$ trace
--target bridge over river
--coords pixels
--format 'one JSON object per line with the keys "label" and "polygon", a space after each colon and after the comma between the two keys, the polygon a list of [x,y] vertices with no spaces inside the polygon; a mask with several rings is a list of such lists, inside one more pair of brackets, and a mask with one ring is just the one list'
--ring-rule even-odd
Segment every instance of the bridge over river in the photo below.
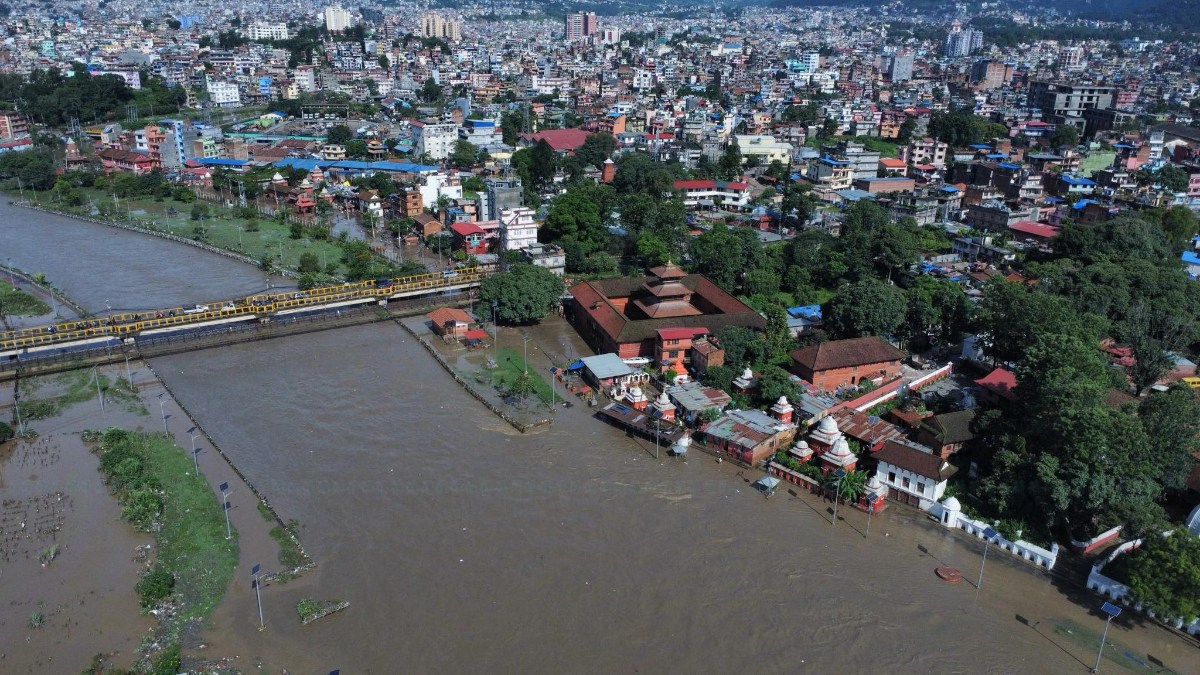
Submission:
{"label": "bridge over river", "polygon": [[89,356],[129,352],[132,347],[144,348],[150,345],[178,344],[185,339],[205,338],[202,346],[246,340],[247,330],[258,336],[253,339],[295,332],[295,325],[316,325],[320,322],[299,320],[312,317],[345,316],[347,321],[373,307],[387,308],[390,304],[401,310],[424,307],[444,296],[439,304],[461,304],[490,272],[482,268],[467,268],[396,278],[355,282],[296,291],[257,294],[153,311],[116,313],[0,332],[0,374],[54,362],[61,363]]}

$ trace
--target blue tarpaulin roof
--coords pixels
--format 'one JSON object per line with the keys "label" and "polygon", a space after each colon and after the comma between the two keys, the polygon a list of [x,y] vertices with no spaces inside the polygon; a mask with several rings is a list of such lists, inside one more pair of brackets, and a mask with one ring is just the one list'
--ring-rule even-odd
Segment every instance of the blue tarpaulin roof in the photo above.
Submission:
{"label": "blue tarpaulin roof", "polygon": [[1182,252],[1181,259],[1182,261],[1191,265],[1200,265],[1200,256],[1193,252],[1189,251]]}

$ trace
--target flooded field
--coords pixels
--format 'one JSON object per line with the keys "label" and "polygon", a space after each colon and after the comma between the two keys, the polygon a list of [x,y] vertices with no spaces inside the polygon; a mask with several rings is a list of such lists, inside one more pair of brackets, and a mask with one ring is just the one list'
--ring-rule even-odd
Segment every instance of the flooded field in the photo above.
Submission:
{"label": "flooded field", "polygon": [[[32,441],[11,441],[0,448],[0,671],[8,673],[78,673],[98,654],[106,654],[112,662],[128,668],[141,639],[153,625],[152,619],[140,615],[134,588],[152,537],[137,533],[120,520],[120,508],[100,478],[97,458],[82,444],[78,431],[100,427],[104,421],[134,427],[142,418],[119,409],[111,409],[103,420],[95,400],[69,406],[59,417],[34,423],[41,435]],[[6,414],[11,391],[0,397],[0,409]]]}

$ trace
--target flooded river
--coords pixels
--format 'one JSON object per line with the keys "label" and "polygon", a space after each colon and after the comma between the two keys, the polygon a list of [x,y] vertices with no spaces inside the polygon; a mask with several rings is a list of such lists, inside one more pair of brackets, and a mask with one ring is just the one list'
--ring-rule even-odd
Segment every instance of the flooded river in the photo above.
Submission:
{"label": "flooded river", "polygon": [[[844,508],[834,527],[825,504],[781,490],[768,501],[747,483],[758,476],[695,452],[690,460],[653,459],[654,450],[595,420],[581,407],[560,411],[552,428],[522,437],[471,399],[398,325],[378,324],[160,358],[152,364],[182,403],[285,519],[299,520],[303,542],[320,567],[298,580],[263,589],[266,630],[258,631],[254,595],[248,584],[236,580],[204,639],[209,656],[236,655],[244,673],[262,663],[265,672],[529,672],[947,672],[1080,673],[1092,664],[1094,648],[1053,628],[1066,620],[1098,633],[1104,622],[1089,611],[1095,596],[1060,586],[1027,565],[993,549],[983,589],[942,584],[932,572],[940,564],[953,565],[974,579],[982,548],[897,505],[874,519],[867,538],[865,514]],[[46,273],[86,306],[114,297],[121,305],[141,307],[246,292],[263,277],[254,269],[176,244],[65,222],[73,247],[51,251],[41,225],[6,223],[0,242],[16,266]],[[1128,644],[1135,655],[1152,654],[1179,672],[1200,672],[1200,651],[1158,628],[1114,625],[1109,639]],[[349,600],[349,610],[302,628],[294,606],[303,597]],[[134,251],[142,260],[178,258],[174,264],[92,275],[79,259],[118,260]]]}
{"label": "flooded river", "polygon": [[[71,299],[93,313],[104,313],[109,306],[114,310],[147,310],[221,300],[262,290],[267,286],[267,275],[252,266],[187,245],[102,225],[10,205],[7,198],[0,198],[0,263],[9,264],[30,274],[44,273],[50,283],[65,291]],[[272,285],[293,283],[273,277]]]}

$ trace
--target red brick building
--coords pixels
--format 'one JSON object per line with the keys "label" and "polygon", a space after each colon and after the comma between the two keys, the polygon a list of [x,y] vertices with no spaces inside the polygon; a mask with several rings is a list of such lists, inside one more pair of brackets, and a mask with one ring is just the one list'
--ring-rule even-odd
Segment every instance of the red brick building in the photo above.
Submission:
{"label": "red brick building", "polygon": [[900,376],[900,364],[906,354],[877,336],[852,339],[825,342],[800,349],[791,353],[794,373],[820,390],[831,391],[840,387],[857,385],[866,379],[878,383],[888,381]]}
{"label": "red brick building", "polygon": [[457,338],[465,337],[473,318],[462,309],[450,307],[443,307],[434,310],[425,315],[430,322],[432,330],[437,334],[444,337]]}
{"label": "red brick building", "polygon": [[138,175],[146,174],[159,167],[151,157],[145,154],[116,149],[105,149],[98,153],[105,173],[112,173],[118,171],[128,171]]}
{"label": "red brick building", "polygon": [[486,239],[484,230],[472,222],[456,222],[451,225],[450,229],[453,235],[453,246],[455,250],[462,250],[471,255],[483,254],[488,252],[488,243]]}
{"label": "red brick building", "polygon": [[658,358],[659,329],[684,328],[694,329],[705,328],[714,332],[726,326],[741,326],[758,330],[765,330],[765,318],[702,275],[688,275],[673,264],[652,269],[649,277],[608,279],[583,282],[572,287],[566,306],[567,316],[580,334],[597,353],[617,353],[621,358],[646,357]]}

